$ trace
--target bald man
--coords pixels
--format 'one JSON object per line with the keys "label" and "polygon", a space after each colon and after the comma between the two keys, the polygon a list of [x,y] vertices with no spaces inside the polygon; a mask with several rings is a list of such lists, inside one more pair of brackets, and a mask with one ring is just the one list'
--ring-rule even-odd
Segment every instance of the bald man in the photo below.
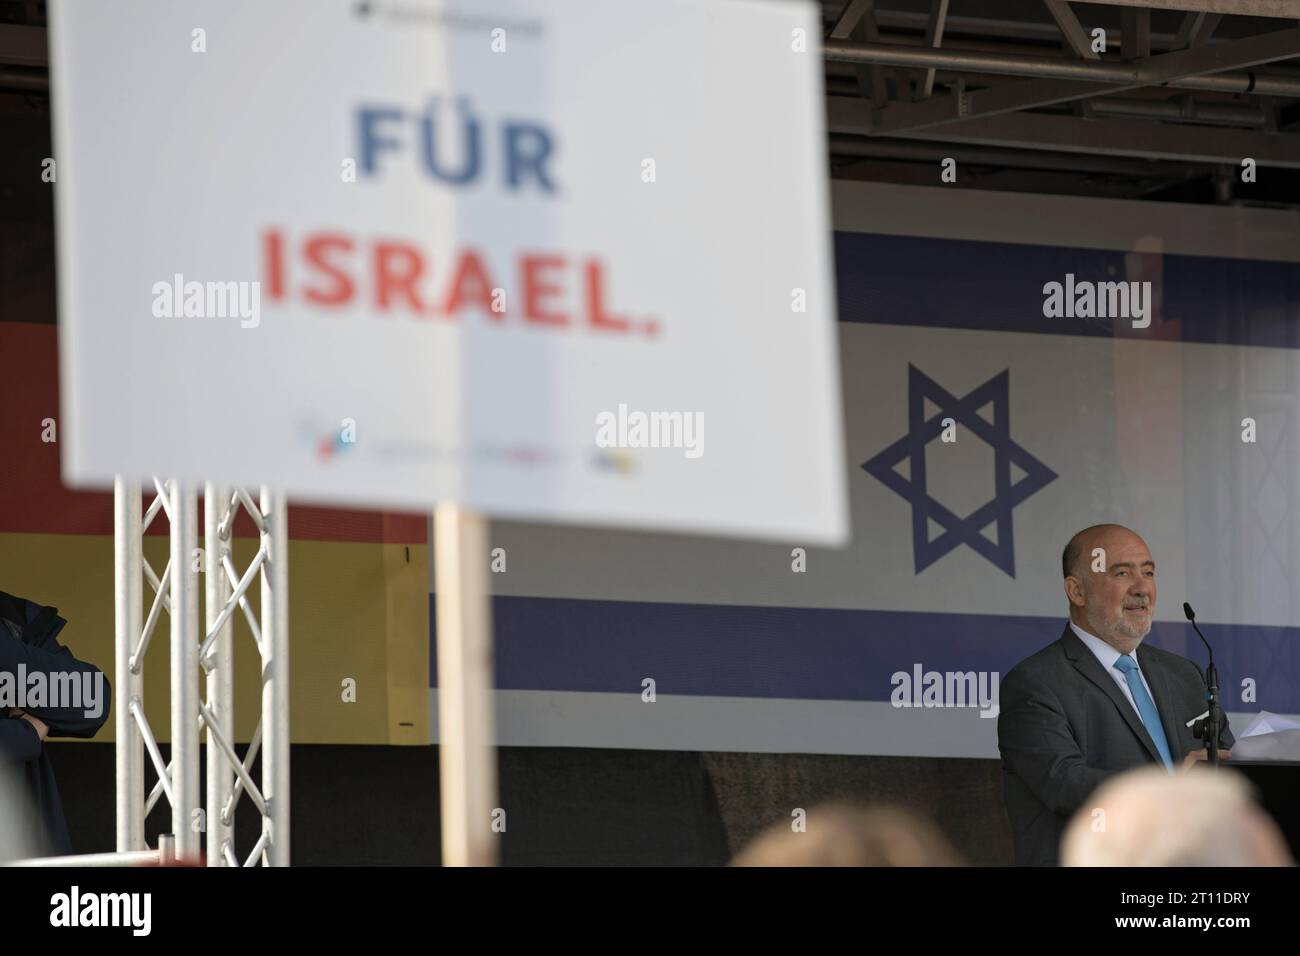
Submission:
{"label": "bald man", "polygon": [[1062,843],[1062,861],[1064,866],[1252,866],[1292,866],[1296,865],[1278,825],[1253,799],[1253,787],[1234,771],[1172,775],[1150,767],[1125,773],[1101,786],[1090,801],[1105,813],[1105,828],[1098,827],[1092,807],[1083,807],[1067,828]]}
{"label": "bald man", "polygon": [[[1206,686],[1201,668],[1174,653],[1142,644],[1151,627],[1156,597],[1155,562],[1143,538],[1123,526],[1108,524],[1087,528],[1072,537],[1062,553],[1062,569],[1070,619],[1060,639],[1015,666],[1001,682],[998,732],[1003,768],[1004,798],[1013,833],[1017,865],[1056,865],[1061,837],[1071,817],[1106,779],[1138,766],[1156,765],[1171,773],[1182,772],[1205,757],[1204,746],[1186,723],[1206,711]],[[1225,722],[1220,735],[1220,756],[1226,760],[1233,740]]]}

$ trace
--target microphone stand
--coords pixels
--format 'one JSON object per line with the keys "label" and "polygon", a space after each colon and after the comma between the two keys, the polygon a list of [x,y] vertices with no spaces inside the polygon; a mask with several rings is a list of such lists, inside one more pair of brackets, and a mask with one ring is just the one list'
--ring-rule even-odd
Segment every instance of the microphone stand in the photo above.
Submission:
{"label": "microphone stand", "polygon": [[1188,603],[1184,603],[1185,615],[1206,647],[1209,655],[1209,661],[1205,674],[1207,689],[1208,710],[1207,717],[1197,723],[1200,727],[1206,750],[1208,763],[1216,769],[1219,765],[1219,741],[1223,718],[1219,697],[1219,681],[1217,669],[1214,663],[1212,648],[1196,624],[1194,612]]}

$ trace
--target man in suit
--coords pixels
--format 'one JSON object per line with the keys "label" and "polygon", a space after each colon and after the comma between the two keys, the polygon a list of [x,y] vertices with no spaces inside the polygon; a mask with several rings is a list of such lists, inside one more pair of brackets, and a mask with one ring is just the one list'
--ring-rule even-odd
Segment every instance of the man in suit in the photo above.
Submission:
{"label": "man in suit", "polygon": [[[1153,763],[1179,773],[1205,758],[1204,746],[1186,723],[1206,711],[1206,687],[1201,670],[1190,661],[1170,652],[1142,644],[1151,627],[1156,595],[1155,564],[1147,545],[1135,532],[1116,524],[1093,526],[1077,533],[1064,548],[1062,566],[1070,619],[1060,639],[1016,665],[1002,680],[998,734],[1003,767],[1004,798],[1013,833],[1017,865],[1056,865],[1061,836],[1072,815],[1104,780],[1129,769]],[[1220,735],[1221,757],[1226,759],[1233,739],[1225,724]]]}

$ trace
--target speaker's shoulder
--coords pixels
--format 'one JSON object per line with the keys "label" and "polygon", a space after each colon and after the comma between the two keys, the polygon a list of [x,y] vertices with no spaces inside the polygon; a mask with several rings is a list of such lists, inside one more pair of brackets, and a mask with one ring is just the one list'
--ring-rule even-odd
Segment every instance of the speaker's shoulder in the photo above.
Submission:
{"label": "speaker's shoulder", "polygon": [[1020,678],[1050,679],[1052,675],[1070,669],[1067,651],[1066,637],[1062,636],[1015,664],[1004,677],[1004,681]]}

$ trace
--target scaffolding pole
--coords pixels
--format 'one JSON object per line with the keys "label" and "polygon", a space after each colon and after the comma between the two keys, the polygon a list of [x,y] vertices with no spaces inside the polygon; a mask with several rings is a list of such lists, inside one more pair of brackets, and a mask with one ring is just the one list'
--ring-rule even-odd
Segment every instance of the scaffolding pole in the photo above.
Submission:
{"label": "scaffolding pole", "polygon": [[219,622],[220,613],[231,598],[231,585],[225,574],[224,560],[231,557],[231,517],[233,513],[228,489],[210,482],[204,488],[204,515],[205,633],[210,637],[216,632],[215,640],[208,658],[199,662],[205,671],[205,698],[208,711],[216,717],[216,727],[206,726],[206,858],[209,865],[221,865],[225,858],[225,847],[233,838],[233,827],[222,811],[226,795],[233,785],[234,770],[223,748],[213,739],[218,733],[227,741],[234,741],[233,696],[233,614]]}
{"label": "scaffolding pole", "polygon": [[[205,484],[204,550],[198,548],[197,487],[153,478],[156,495],[142,517],[142,486],[119,477],[114,482],[115,554],[116,791],[117,853],[121,866],[140,860],[146,848],[144,821],[159,799],[167,799],[171,810],[171,842],[164,860],[197,861],[205,848],[209,866],[289,865],[290,857],[288,529],[286,499],[263,486],[258,506],[245,490]],[[233,616],[237,610],[243,612],[260,658],[262,716],[243,760],[234,751]],[[144,708],[143,663],[163,611],[170,617],[170,762],[165,762]],[[248,858],[241,862],[234,853],[234,813],[244,795],[253,802],[261,816],[261,832]],[[241,577],[233,562],[233,526],[242,506],[259,532],[259,549]],[[165,513],[169,524],[169,560],[160,578],[143,555],[143,535],[157,515]],[[207,794],[200,794],[200,732],[207,739]],[[158,780],[146,797],[143,784],[146,754]],[[260,575],[261,614],[255,614],[247,595]],[[204,629],[198,628],[199,572],[204,572]],[[263,760],[260,788],[249,772],[260,751]],[[143,581],[155,594],[142,623]],[[206,672],[201,700],[199,670]]]}
{"label": "scaffolding pole", "polygon": [[287,510],[284,497],[263,486],[261,490],[262,529],[261,543],[266,558],[261,569],[262,663],[262,702],[264,745],[262,771],[266,810],[263,816],[263,863],[274,866],[288,866],[290,850],[290,783],[288,603],[288,543]]}
{"label": "scaffolding pole", "polygon": [[199,856],[199,799],[198,661],[197,498],[194,488],[178,481],[171,484],[170,534],[171,712],[170,730],[171,734],[172,832],[175,838],[177,855],[181,860],[196,860]]}
{"label": "scaffolding pole", "polygon": [[142,493],[139,483],[131,483],[118,476],[114,484],[115,672],[116,848],[119,853],[145,851],[143,808],[143,742],[135,728],[129,706],[130,700],[141,698],[143,693],[141,672],[130,667],[135,643],[141,632],[142,578]]}

